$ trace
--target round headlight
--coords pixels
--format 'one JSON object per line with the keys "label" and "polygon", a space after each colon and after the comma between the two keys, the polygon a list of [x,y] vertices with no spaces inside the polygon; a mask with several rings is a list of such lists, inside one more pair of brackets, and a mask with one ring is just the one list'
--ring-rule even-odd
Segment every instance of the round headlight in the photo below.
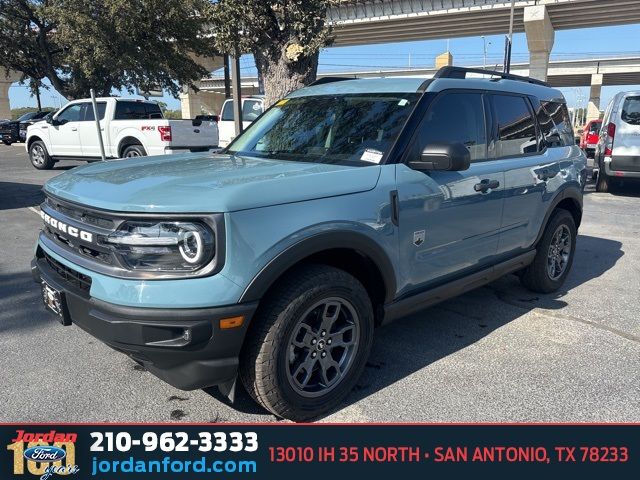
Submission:
{"label": "round headlight", "polygon": [[181,255],[184,260],[191,264],[196,263],[201,259],[204,251],[202,239],[202,235],[197,231],[188,231],[182,232],[179,249]]}

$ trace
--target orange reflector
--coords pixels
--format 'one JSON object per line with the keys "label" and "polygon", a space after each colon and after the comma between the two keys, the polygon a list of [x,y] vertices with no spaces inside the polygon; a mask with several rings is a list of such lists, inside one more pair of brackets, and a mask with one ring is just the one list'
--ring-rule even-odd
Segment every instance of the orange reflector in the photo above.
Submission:
{"label": "orange reflector", "polygon": [[219,323],[221,329],[227,329],[236,328],[242,326],[244,320],[244,316],[236,316],[238,317],[233,317],[229,318],[221,319]]}

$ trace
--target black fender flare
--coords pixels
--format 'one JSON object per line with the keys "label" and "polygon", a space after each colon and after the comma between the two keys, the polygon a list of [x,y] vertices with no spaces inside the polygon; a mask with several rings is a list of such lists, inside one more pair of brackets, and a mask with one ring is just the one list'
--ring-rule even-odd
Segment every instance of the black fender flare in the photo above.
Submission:
{"label": "black fender flare", "polygon": [[289,269],[309,256],[324,251],[337,248],[353,250],[370,259],[378,269],[383,279],[386,294],[385,303],[390,301],[395,297],[396,285],[395,272],[391,261],[382,247],[367,235],[352,231],[332,231],[315,234],[288,247],[272,259],[251,281],[242,294],[238,302],[248,302],[260,300],[271,286]]}
{"label": "black fender flare", "polygon": [[[549,220],[553,212],[561,202],[567,199],[572,200],[580,212],[580,216],[582,216],[583,202],[583,194],[582,190],[578,185],[572,184],[568,184],[558,192],[552,200],[550,206],[547,210],[545,217],[533,246],[536,246],[542,237],[546,229]],[[579,227],[579,222],[577,222],[576,227]]]}

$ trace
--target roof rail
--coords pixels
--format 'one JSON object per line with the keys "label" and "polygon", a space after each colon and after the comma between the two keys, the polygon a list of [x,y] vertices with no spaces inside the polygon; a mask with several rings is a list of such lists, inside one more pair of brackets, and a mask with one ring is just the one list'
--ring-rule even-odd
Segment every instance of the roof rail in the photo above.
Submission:
{"label": "roof rail", "polygon": [[437,71],[433,78],[448,78],[465,79],[467,73],[474,73],[488,75],[505,79],[525,82],[548,87],[550,86],[547,82],[529,77],[517,75],[490,70],[476,68],[472,68],[453,66],[444,66]]}
{"label": "roof rail", "polygon": [[358,78],[356,77],[339,77],[335,76],[337,77],[323,77],[319,78],[313,82],[306,86],[313,86],[325,84],[330,83],[347,80],[352,80]]}

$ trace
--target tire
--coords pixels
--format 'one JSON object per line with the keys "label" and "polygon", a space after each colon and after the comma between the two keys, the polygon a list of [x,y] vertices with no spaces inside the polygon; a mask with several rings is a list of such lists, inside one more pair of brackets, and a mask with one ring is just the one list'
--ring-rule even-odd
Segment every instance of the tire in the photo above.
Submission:
{"label": "tire", "polygon": [[[520,279],[522,284],[530,290],[540,293],[549,293],[557,291],[563,284],[571,268],[575,252],[577,231],[573,217],[568,211],[560,208],[553,212],[542,237],[537,247],[537,253],[532,263],[521,272]],[[561,240],[568,236],[568,243]],[[552,253],[554,257],[550,258]],[[556,242],[559,238],[560,242]]]}
{"label": "tire", "polygon": [[138,144],[132,144],[134,145],[129,145],[123,150],[121,158],[132,158],[137,157],[146,156],[147,154],[142,145]]}
{"label": "tire", "polygon": [[3,139],[3,143],[7,146],[10,146],[11,144],[11,142],[4,140]]}
{"label": "tire", "polygon": [[54,167],[55,162],[49,155],[46,148],[45,144],[39,140],[35,140],[29,147],[29,157],[32,164],[36,169],[43,170],[49,170]]}
{"label": "tire", "polygon": [[[280,281],[271,295],[264,299],[247,335],[240,362],[240,378],[246,389],[256,402],[277,416],[295,421],[304,421],[321,415],[337,406],[354,387],[364,368],[370,352],[373,337],[374,319],[372,304],[364,287],[356,278],[339,269],[323,265],[306,265],[293,271]],[[322,334],[323,326],[328,333]]]}
{"label": "tire", "polygon": [[595,185],[596,192],[600,192],[605,193],[609,192],[611,185],[611,180],[604,170],[601,164],[599,167],[596,183],[596,187]]}

